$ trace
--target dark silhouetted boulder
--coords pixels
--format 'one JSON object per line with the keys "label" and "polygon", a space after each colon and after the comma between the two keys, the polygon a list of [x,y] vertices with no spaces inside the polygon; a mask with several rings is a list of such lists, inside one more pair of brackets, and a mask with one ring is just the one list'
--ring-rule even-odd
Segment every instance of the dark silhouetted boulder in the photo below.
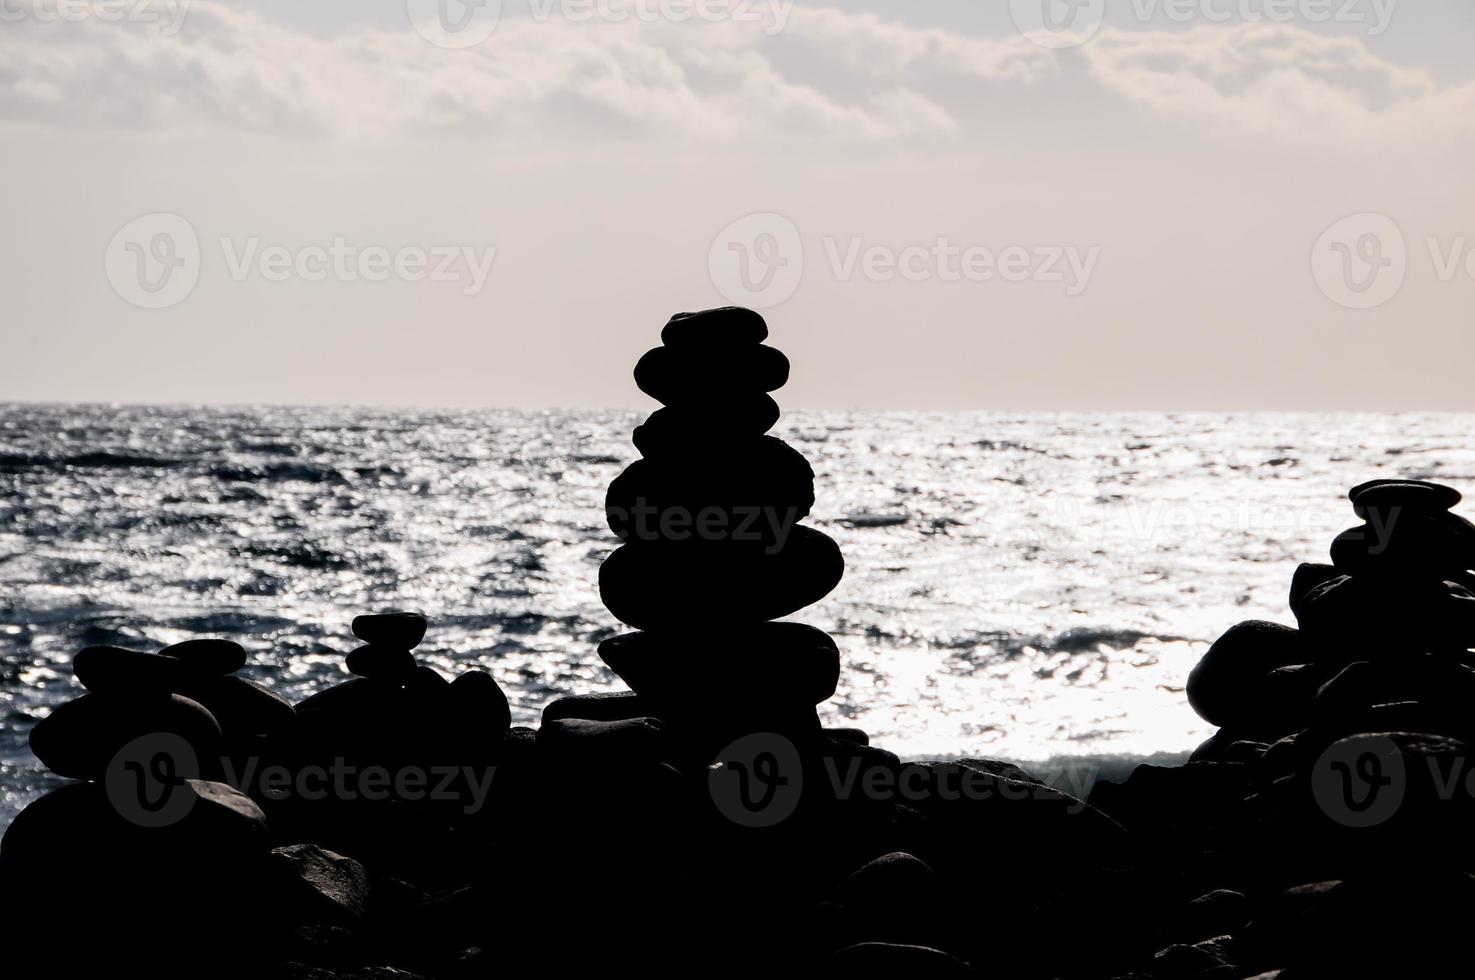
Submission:
{"label": "dark silhouetted boulder", "polygon": [[1214,643],[1190,674],[1187,685],[1188,700],[1197,713],[1212,725],[1237,727],[1247,722],[1251,727],[1264,716],[1269,673],[1277,668],[1308,663],[1315,658],[1314,652],[1296,629],[1264,621],[1248,621],[1232,627]]}
{"label": "dark silhouetted boulder", "polygon": [[642,455],[652,458],[670,455],[713,455],[734,440],[747,440],[760,436],[774,426],[780,418],[780,407],[771,396],[766,393],[732,397],[719,402],[657,410],[633,431],[633,442]]}
{"label": "dark silhouetted boulder", "polygon": [[101,779],[115,756],[128,744],[146,735],[178,735],[196,754],[196,763],[207,765],[219,755],[222,730],[213,715],[199,703],[177,695],[126,695],[88,694],[59,706],[31,730],[30,743],[33,753],[47,768],[61,776],[82,779]]}

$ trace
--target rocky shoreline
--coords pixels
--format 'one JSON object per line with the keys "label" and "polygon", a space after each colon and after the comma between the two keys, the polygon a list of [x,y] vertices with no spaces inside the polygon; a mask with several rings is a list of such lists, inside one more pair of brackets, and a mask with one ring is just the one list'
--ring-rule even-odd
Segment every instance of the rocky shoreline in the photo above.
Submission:
{"label": "rocky shoreline", "polygon": [[85,693],[35,726],[31,747],[48,770],[74,781],[23,810],[0,842],[0,920],[50,969],[265,978],[465,978],[524,969],[561,977],[623,971],[642,975],[1081,978],[1316,978],[1450,973],[1446,963],[1475,902],[1462,833],[1475,809],[1475,779],[1466,779],[1475,689],[1475,527],[1452,513],[1460,494],[1428,483],[1375,481],[1348,494],[1361,524],[1336,538],[1328,565],[1302,565],[1289,589],[1296,628],[1252,621],[1232,627],[1209,649],[1188,682],[1189,702],[1220,731],[1180,767],[1143,766],[1076,799],[1012,764],[978,759],[904,763],[858,730],[823,728],[814,707],[833,695],[843,658],[828,634],[784,619],[826,595],[844,573],[838,547],[801,521],[814,501],[814,475],[801,455],[769,435],[789,366],[756,313],[724,309],[674,318],[635,372],[638,385],[666,405],[634,433],[642,457],[611,485],[607,515],[622,544],[601,569],[601,593],[612,613],[639,631],[606,640],[598,653],[631,691],[553,701],[536,729],[514,726],[496,677],[475,669],[449,680],[414,657],[432,624],[412,612],[358,617],[347,681],[294,705],[238,675],[249,655],[234,639],[194,640],[157,651],[88,647],[72,663]]}

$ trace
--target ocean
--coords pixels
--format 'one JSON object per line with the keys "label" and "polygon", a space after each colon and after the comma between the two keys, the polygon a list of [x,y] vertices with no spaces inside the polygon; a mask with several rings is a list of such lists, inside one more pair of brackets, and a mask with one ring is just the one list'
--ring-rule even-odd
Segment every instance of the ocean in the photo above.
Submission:
{"label": "ocean", "polygon": [[[1365,479],[1400,476],[1471,486],[1475,481],[1472,417],[1447,415],[889,413],[787,412],[774,431],[809,457],[818,478],[814,523],[841,543],[849,571],[828,599],[791,617],[834,633],[844,656],[839,693],[821,709],[828,724],[863,727],[876,743],[907,757],[983,756],[1024,761],[1182,755],[1211,732],[1184,703],[1183,680],[1206,645],[1235,621],[1262,618],[1292,623],[1284,596],[1297,563],[1325,560],[1331,537],[1355,521],[1343,493]],[[78,690],[68,664],[82,646],[105,643],[151,648],[195,636],[232,636],[250,650],[249,676],[297,700],[343,679],[353,615],[386,608],[421,609],[433,623],[419,657],[449,675],[475,663],[491,671],[509,694],[516,724],[536,724],[542,707],[557,696],[622,688],[594,654],[598,642],[622,629],[598,601],[596,568],[617,543],[602,519],[604,488],[636,454],[628,435],[642,414],[624,411],[436,411],[351,408],[222,408],[0,404],[0,825],[57,779],[42,772],[26,746],[30,727]]]}

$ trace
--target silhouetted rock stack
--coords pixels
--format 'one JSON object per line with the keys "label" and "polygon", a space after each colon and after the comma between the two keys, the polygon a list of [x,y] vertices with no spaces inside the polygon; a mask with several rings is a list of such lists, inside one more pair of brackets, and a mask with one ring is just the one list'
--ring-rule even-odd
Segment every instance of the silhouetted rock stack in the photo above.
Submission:
{"label": "silhouetted rock stack", "polygon": [[824,632],[802,624],[773,622],[825,597],[841,579],[844,563],[836,544],[821,532],[799,524],[814,504],[814,473],[800,453],[766,432],[778,419],[778,408],[770,394],[787,383],[790,363],[780,351],[763,343],[768,332],[762,316],[746,309],[726,308],[674,316],[662,331],[663,345],[645,353],[634,370],[637,387],[665,405],[635,430],[634,441],[643,456],[612,482],[605,502],[610,527],[624,542],[600,568],[601,597],[614,616],[640,630],[601,643],[600,656],[638,695],[643,708],[666,721],[678,736],[710,750],[736,735],[760,730],[802,735],[819,730],[815,705],[833,695],[839,674],[839,649]]}
{"label": "silhouetted rock stack", "polygon": [[1475,526],[1448,511],[1462,499],[1452,488],[1416,481],[1380,480],[1354,487],[1348,495],[1362,523],[1335,538],[1329,564],[1303,564],[1293,577],[1289,598],[1299,629],[1261,621],[1236,624],[1214,643],[1189,677],[1187,692],[1194,709],[1221,729],[1180,768],[1141,766],[1123,784],[1099,783],[1089,799],[1123,823],[1139,839],[1146,867],[1158,869],[1163,905],[1152,914],[1166,924],[1150,969],[1157,978],[1272,975],[1292,978],[1446,974],[1449,953],[1435,937],[1475,914],[1475,849],[1468,832],[1475,823],[1475,785],[1466,779],[1475,742],[1475,579]]}
{"label": "silhouetted rock stack", "polygon": [[[393,850],[395,860],[406,858],[400,850],[428,825],[442,827],[444,822],[421,811],[457,812],[468,796],[467,778],[495,766],[511,723],[508,700],[489,672],[469,669],[449,682],[434,668],[418,663],[413,652],[426,635],[427,621],[417,613],[395,612],[355,617],[351,631],[365,644],[346,655],[345,664],[354,677],[297,704],[297,722],[289,747],[293,768],[341,769],[354,774],[382,770],[393,780],[399,773],[412,772],[424,805],[408,807],[402,799],[369,799],[363,794],[320,801],[290,800],[291,824],[354,856],[381,856]],[[437,781],[454,770],[457,779],[437,785]]]}
{"label": "silhouetted rock stack", "polygon": [[1289,599],[1300,629],[1263,622],[1244,622],[1227,631],[1210,649],[1189,678],[1188,697],[1201,716],[1224,729],[1201,755],[1227,753],[1236,741],[1267,744],[1311,726],[1328,731],[1416,730],[1467,737],[1475,729],[1466,717],[1475,689],[1468,651],[1475,643],[1475,593],[1468,569],[1475,565],[1475,526],[1448,510],[1462,499],[1456,490],[1430,483],[1382,480],[1357,486],[1347,495],[1364,523],[1340,534],[1331,546],[1332,564],[1302,564],[1293,578]]}
{"label": "silhouetted rock stack", "polygon": [[[32,752],[54,773],[77,781],[48,793],[19,814],[0,842],[0,897],[8,929],[44,949],[51,942],[69,942],[68,960],[81,964],[152,933],[171,954],[185,956],[216,948],[237,934],[236,918],[249,914],[265,871],[269,841],[264,812],[247,795],[220,781],[230,752],[291,722],[292,706],[265,689],[230,675],[246,662],[243,648],[229,641],[196,639],[151,653],[106,646],[87,647],[74,657],[73,671],[89,692],[55,709],[31,730]],[[75,923],[86,923],[86,948],[77,950],[67,930]]]}

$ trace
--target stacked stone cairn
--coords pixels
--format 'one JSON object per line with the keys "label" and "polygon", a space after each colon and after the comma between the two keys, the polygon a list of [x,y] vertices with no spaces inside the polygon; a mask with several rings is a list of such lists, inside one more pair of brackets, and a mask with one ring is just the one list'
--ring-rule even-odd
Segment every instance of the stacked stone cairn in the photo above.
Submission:
{"label": "stacked stone cairn", "polygon": [[1298,628],[1258,621],[1239,623],[1215,641],[1189,676],[1186,693],[1195,711],[1221,729],[1180,768],[1141,766],[1123,784],[1099,783],[1089,799],[1133,831],[1164,876],[1163,896],[1178,895],[1155,914],[1167,925],[1159,940],[1173,940],[1153,958],[1154,977],[1277,975],[1284,978],[1447,974],[1449,950],[1438,936],[1456,934],[1475,912],[1475,849],[1468,830],[1475,822],[1470,748],[1475,742],[1475,525],[1450,511],[1462,497],[1450,487],[1414,480],[1376,480],[1353,488],[1347,495],[1360,524],[1335,537],[1328,564],[1302,564],[1293,577],[1288,600]]}
{"label": "stacked stone cairn", "polygon": [[600,567],[600,595],[614,616],[640,631],[605,640],[599,656],[703,763],[734,738],[759,731],[810,739],[821,731],[815,706],[834,694],[839,675],[839,649],[826,633],[801,623],[773,622],[823,598],[838,584],[845,566],[836,543],[826,535],[800,523],[814,503],[814,473],[803,456],[782,440],[765,434],[778,420],[779,408],[770,394],[788,381],[790,363],[782,352],[764,343],[769,331],[761,315],[745,309],[726,308],[674,316],[661,332],[662,345],[645,353],[634,370],[637,387],[664,405],[635,430],[634,441],[643,458],[629,465],[610,486],[605,505],[611,529],[625,542]]}
{"label": "stacked stone cairn", "polygon": [[363,645],[346,655],[345,664],[353,678],[306,699],[296,706],[296,725],[287,749],[294,772],[312,766],[354,774],[382,770],[392,783],[399,773],[412,773],[413,802],[394,792],[342,799],[330,795],[322,800],[288,799],[279,811],[296,835],[327,843],[330,847],[386,865],[422,870],[426,857],[421,849],[448,830],[453,819],[464,807],[473,788],[465,783],[496,767],[510,724],[510,706],[504,693],[489,672],[470,668],[449,682],[433,667],[418,663],[413,652],[427,634],[427,620],[414,612],[389,612],[355,617],[350,628]]}
{"label": "stacked stone cairn", "polygon": [[[173,958],[216,949],[237,935],[239,918],[250,916],[268,874],[270,839],[263,810],[245,793],[224,781],[236,759],[259,751],[266,741],[293,723],[292,705],[267,689],[234,674],[246,661],[244,648],[229,640],[200,639],[174,644],[154,653],[109,646],[86,647],[73,658],[74,675],[88,692],[58,707],[31,730],[31,749],[47,770],[73,781],[45,795],[19,814],[0,842],[0,900],[9,929],[40,949],[50,942],[66,942],[68,962],[80,964],[113,957],[141,942],[152,942],[164,957],[159,973],[168,976]],[[67,928],[85,922],[87,942],[79,948]]]}

